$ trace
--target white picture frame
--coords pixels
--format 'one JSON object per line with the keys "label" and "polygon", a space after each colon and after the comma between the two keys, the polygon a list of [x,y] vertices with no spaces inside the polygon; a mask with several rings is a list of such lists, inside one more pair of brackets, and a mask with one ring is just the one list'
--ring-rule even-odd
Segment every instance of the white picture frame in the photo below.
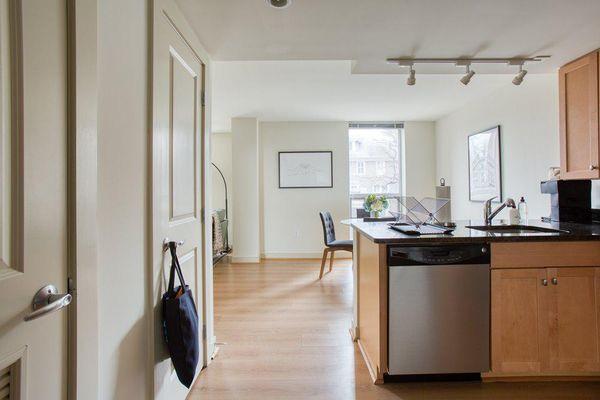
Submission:
{"label": "white picture frame", "polygon": [[333,188],[333,160],[332,151],[282,151],[278,153],[279,185],[279,189],[321,188]]}
{"label": "white picture frame", "polygon": [[502,184],[501,161],[500,134],[500,126],[496,126],[482,131],[468,135],[468,156],[469,178],[469,200],[473,202],[482,202],[492,198],[496,201],[502,201]]}

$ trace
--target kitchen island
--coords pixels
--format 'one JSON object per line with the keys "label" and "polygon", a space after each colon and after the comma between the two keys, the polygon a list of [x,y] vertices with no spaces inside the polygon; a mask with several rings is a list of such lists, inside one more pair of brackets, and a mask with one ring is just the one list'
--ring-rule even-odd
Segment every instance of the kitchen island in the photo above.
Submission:
{"label": "kitchen island", "polygon": [[[361,351],[374,383],[382,383],[389,375],[390,313],[389,298],[396,293],[390,293],[389,261],[391,249],[405,246],[446,247],[456,245],[478,245],[489,259],[487,284],[490,324],[484,326],[489,335],[489,365],[480,370],[483,380],[600,379],[600,225],[561,223],[550,224],[539,221],[529,221],[527,225],[547,229],[555,229],[559,232],[534,232],[526,230],[500,233],[472,229],[467,226],[482,226],[481,221],[459,221],[453,234],[410,236],[393,230],[384,222],[365,222],[353,219],[350,223],[354,229],[354,320],[351,332]],[[437,296],[433,289],[430,296]]]}

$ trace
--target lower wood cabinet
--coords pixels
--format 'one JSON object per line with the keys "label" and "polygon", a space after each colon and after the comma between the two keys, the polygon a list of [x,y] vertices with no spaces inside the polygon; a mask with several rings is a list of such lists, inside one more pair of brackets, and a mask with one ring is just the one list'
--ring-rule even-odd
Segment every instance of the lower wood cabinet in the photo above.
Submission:
{"label": "lower wood cabinet", "polygon": [[559,268],[530,268],[498,269],[492,270],[491,277],[492,298],[491,303],[491,343],[492,373],[515,374],[596,372],[600,371],[600,268],[592,267],[563,267]]}

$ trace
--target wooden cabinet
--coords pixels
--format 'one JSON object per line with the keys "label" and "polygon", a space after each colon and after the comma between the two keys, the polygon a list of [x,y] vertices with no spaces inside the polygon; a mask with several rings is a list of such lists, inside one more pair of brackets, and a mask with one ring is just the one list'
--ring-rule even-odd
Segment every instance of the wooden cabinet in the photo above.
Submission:
{"label": "wooden cabinet", "polygon": [[568,374],[600,372],[600,268],[592,267],[562,267],[560,268],[529,268],[497,269],[492,271],[492,330],[491,334],[492,350],[492,373],[507,374]]}
{"label": "wooden cabinet", "polygon": [[505,269],[493,270],[491,274],[491,361],[491,368],[493,372],[505,373],[516,372],[540,372],[548,367],[548,353],[544,351],[548,346],[549,325],[547,320],[548,312],[548,289],[544,284],[547,280],[545,268],[523,269]]}
{"label": "wooden cabinet", "polygon": [[549,317],[550,333],[549,370],[554,371],[586,372],[595,371],[600,371],[600,353],[599,349],[600,341],[599,323],[600,303],[600,268],[549,268],[547,271],[550,283],[549,288],[551,293],[550,298]]}
{"label": "wooden cabinet", "polygon": [[559,105],[561,161],[561,173],[562,179],[595,179],[600,178],[600,162],[599,158],[600,150],[599,127],[599,70],[598,66],[599,52],[596,51],[578,59],[560,68],[559,73]]}

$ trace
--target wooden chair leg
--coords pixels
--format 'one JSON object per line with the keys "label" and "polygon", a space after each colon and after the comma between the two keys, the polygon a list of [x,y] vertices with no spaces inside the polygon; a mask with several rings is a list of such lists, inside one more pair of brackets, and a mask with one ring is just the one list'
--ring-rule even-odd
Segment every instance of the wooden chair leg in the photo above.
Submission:
{"label": "wooden chair leg", "polygon": [[327,256],[329,249],[327,248],[326,247],[323,251],[322,261],[320,270],[319,279],[321,279],[323,275],[324,271],[325,261],[326,263]]}
{"label": "wooden chair leg", "polygon": [[329,268],[329,272],[333,271],[332,270],[332,269],[334,258],[335,251],[331,251],[330,257]]}

